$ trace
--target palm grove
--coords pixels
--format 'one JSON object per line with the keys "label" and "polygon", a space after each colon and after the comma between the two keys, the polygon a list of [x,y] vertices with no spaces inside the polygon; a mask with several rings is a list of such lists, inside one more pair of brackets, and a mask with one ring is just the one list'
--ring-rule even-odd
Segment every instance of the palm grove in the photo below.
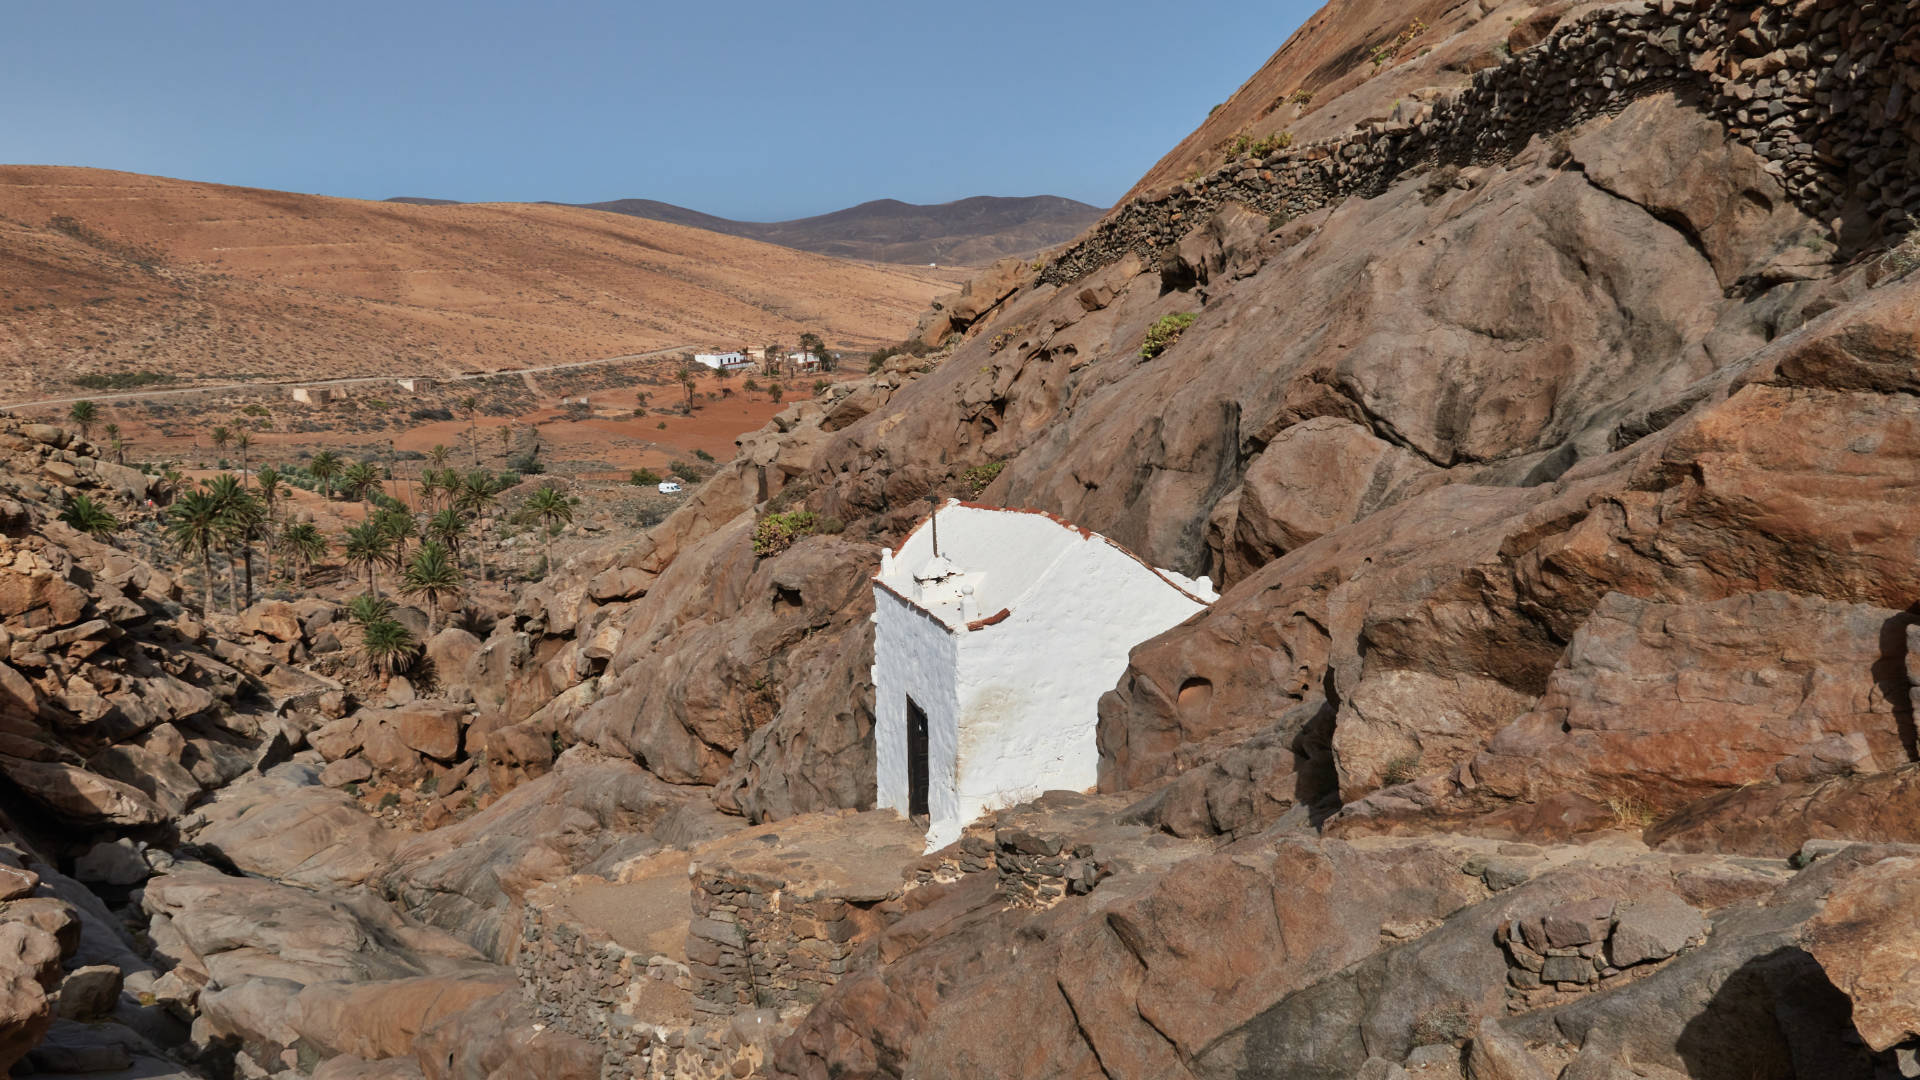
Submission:
{"label": "palm grove", "polygon": [[[166,543],[199,577],[202,613],[216,612],[216,593],[224,575],[229,610],[236,613],[254,603],[256,561],[262,578],[271,582],[277,572],[297,590],[305,588],[307,576],[337,550],[342,564],[365,589],[347,603],[347,613],[359,632],[360,653],[370,671],[392,675],[411,668],[423,645],[397,616],[388,590],[424,605],[430,638],[448,611],[457,609],[469,585],[465,554],[481,577],[491,576],[480,544],[474,541],[478,521],[496,511],[501,494],[519,478],[479,468],[463,471],[449,466],[450,451],[436,445],[417,478],[418,510],[388,492],[392,472],[374,461],[347,462],[331,451],[319,451],[302,467],[283,470],[269,464],[254,470],[222,471],[189,487],[178,470],[163,471],[162,493],[172,497],[159,518]],[[329,500],[337,498],[364,503],[363,519],[332,538],[311,521],[294,519],[289,512],[288,488],[294,483],[320,491]],[[547,547],[537,573],[544,573],[551,558],[551,534],[572,520],[572,499],[548,483],[523,500],[519,520],[537,524]],[[122,525],[107,508],[79,493],[64,506],[61,520],[79,531],[106,539]],[[68,417],[85,431],[98,417],[92,402],[81,402]],[[216,428],[213,441],[221,449],[230,443],[245,455],[249,441]]]}

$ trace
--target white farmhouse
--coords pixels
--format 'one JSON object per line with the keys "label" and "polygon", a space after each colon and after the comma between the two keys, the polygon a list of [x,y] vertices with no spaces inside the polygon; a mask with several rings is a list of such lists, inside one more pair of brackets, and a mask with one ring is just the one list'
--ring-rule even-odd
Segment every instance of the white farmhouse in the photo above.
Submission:
{"label": "white farmhouse", "polygon": [[743,365],[752,365],[744,352],[733,351],[724,353],[698,353],[694,358],[696,362],[708,368],[717,370],[722,368],[733,369]]}
{"label": "white farmhouse", "polygon": [[986,508],[950,500],[883,558],[874,580],[877,806],[929,819],[928,851],[956,841],[963,827],[986,812],[1031,799],[1050,789],[1088,790],[1097,784],[1096,702],[1120,680],[1132,647],[1186,620],[1218,598],[1209,581],[1154,568],[1113,541],[1040,512]]}

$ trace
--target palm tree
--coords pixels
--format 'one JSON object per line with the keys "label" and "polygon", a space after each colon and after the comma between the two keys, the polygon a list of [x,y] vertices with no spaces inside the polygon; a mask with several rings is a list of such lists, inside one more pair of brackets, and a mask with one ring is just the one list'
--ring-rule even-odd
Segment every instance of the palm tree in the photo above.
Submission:
{"label": "palm tree", "polygon": [[395,544],[394,538],[382,529],[376,521],[368,520],[346,530],[343,551],[347,562],[366,574],[370,591],[378,597],[377,571],[379,567],[392,564],[394,560]]}
{"label": "palm tree", "polygon": [[69,418],[79,426],[83,439],[88,437],[91,424],[98,418],[98,407],[90,400],[79,400],[72,404],[69,411]]}
{"label": "palm tree", "polygon": [[229,428],[224,425],[216,425],[210,433],[210,438],[215,447],[217,452],[223,452],[232,439],[232,434]]}
{"label": "palm tree", "polygon": [[185,474],[179,469],[172,467],[168,467],[161,472],[161,493],[169,501],[180,491],[186,480]]}
{"label": "palm tree", "polygon": [[[207,483],[207,490],[218,506],[220,533],[226,544],[235,579],[232,606],[236,612],[252,603],[251,545],[258,535],[264,516],[262,505],[233,473],[222,473]],[[232,554],[237,547],[239,554],[237,558]]]}
{"label": "palm tree", "polygon": [[362,628],[362,650],[371,673],[392,676],[408,669],[420,653],[420,647],[408,629],[398,621],[388,618],[365,623]]}
{"label": "palm tree", "polygon": [[248,454],[252,441],[251,433],[247,429],[243,428],[233,436],[234,445],[241,457],[241,468],[242,486],[245,487],[249,468]]}
{"label": "palm tree", "polygon": [[459,481],[459,489],[455,496],[456,506],[463,513],[473,518],[478,518],[497,503],[498,490],[494,476],[483,470],[473,470]]}
{"label": "palm tree", "polygon": [[466,531],[466,522],[457,511],[447,508],[436,513],[429,519],[424,528],[423,533],[431,542],[439,544],[452,552],[458,565],[461,543]]}
{"label": "palm tree", "polygon": [[328,542],[317,526],[310,522],[296,522],[282,529],[274,542],[294,570],[295,588],[303,588],[305,574],[328,550]]}
{"label": "palm tree", "polygon": [[125,450],[127,445],[123,439],[121,429],[117,423],[110,422],[105,425],[103,430],[109,441],[109,448],[114,457],[117,464],[124,465]]}
{"label": "palm tree", "polygon": [[451,450],[443,444],[435,444],[427,453],[428,467],[422,470],[421,485],[423,503],[429,504],[440,489],[440,471],[446,468],[451,455]]}
{"label": "palm tree", "polygon": [[696,383],[696,374],[693,365],[688,365],[681,368],[677,374],[677,379],[682,386],[686,396],[685,406],[684,407],[686,415],[691,415],[693,411],[693,401],[694,387]]}
{"label": "palm tree", "polygon": [[551,546],[553,528],[559,524],[570,523],[572,519],[572,506],[566,495],[557,487],[549,484],[541,486],[527,498],[520,511],[523,518],[539,521],[546,552],[546,560],[549,573],[552,569]]}
{"label": "palm tree", "polygon": [[418,534],[417,524],[411,513],[401,507],[388,505],[375,512],[371,519],[394,540],[396,547],[396,560],[404,560],[408,540]]}
{"label": "palm tree", "polygon": [[469,426],[467,434],[473,467],[478,467],[477,426],[477,399],[474,395],[462,397],[458,403],[460,408],[467,411],[469,418]]}
{"label": "palm tree", "polygon": [[350,498],[371,502],[372,494],[380,489],[381,477],[379,470],[370,462],[363,461],[347,466],[341,473],[342,488]]}
{"label": "palm tree", "polygon": [[333,481],[340,474],[342,465],[339,457],[331,451],[322,450],[314,455],[309,462],[308,471],[314,478],[322,483],[326,497],[332,499],[334,492]]}
{"label": "palm tree", "polygon": [[205,491],[195,490],[184,494],[174,501],[168,511],[165,535],[172,546],[183,555],[198,554],[201,562],[204,590],[203,615],[211,613],[213,594],[212,548],[221,540],[220,506],[217,501]]}
{"label": "palm tree", "polygon": [[361,593],[351,598],[345,607],[349,618],[358,625],[362,626],[391,617],[393,603],[388,599],[369,593]]}
{"label": "palm tree", "polygon": [[510,457],[511,453],[513,436],[511,422],[498,429],[498,435],[501,446],[501,453],[504,458]]}
{"label": "palm tree", "polygon": [[402,573],[400,589],[405,595],[423,597],[428,605],[427,635],[430,639],[434,635],[440,603],[447,598],[458,596],[464,585],[464,576],[446,546],[433,541],[426,541],[416,552]]}
{"label": "palm tree", "polygon": [[[483,470],[473,470],[457,482],[457,489],[453,494],[454,505],[460,514],[477,521],[497,504],[499,489],[494,476]],[[484,546],[475,544],[476,564],[483,579],[488,575]]]}
{"label": "palm tree", "polygon": [[429,513],[433,511],[440,489],[440,473],[436,468],[428,467],[422,470],[419,481],[420,501],[422,510]]}
{"label": "palm tree", "polygon": [[282,493],[281,478],[278,470],[269,465],[261,468],[254,476],[260,490],[258,496],[264,508],[262,519],[263,535],[266,542],[263,551],[265,562],[264,571],[268,580],[272,579],[272,554],[277,526],[275,516],[276,504]]}
{"label": "palm tree", "polygon": [[105,537],[118,530],[120,524],[115,517],[85,494],[76,494],[67,503],[60,514],[60,520],[81,533],[96,537]]}

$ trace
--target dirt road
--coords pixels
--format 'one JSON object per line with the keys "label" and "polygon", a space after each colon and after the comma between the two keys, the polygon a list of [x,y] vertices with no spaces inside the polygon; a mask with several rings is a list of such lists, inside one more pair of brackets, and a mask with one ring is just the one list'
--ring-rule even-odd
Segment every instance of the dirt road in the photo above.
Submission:
{"label": "dirt road", "polygon": [[589,360],[483,372],[470,372],[454,375],[409,376],[404,374],[320,380],[243,381],[139,391],[78,395],[30,401],[0,403],[0,410],[22,410],[64,405],[83,400],[99,403],[125,402],[172,396],[279,387],[283,388],[302,387],[325,388],[386,383],[410,377],[419,377],[445,384],[484,378],[519,375],[528,379],[534,374],[666,357],[694,349],[693,345],[681,345],[654,351]]}

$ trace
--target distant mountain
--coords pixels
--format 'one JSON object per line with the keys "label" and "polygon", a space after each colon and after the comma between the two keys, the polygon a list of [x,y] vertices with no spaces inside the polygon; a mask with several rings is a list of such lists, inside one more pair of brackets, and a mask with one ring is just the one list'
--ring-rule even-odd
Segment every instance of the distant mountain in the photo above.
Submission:
{"label": "distant mountain", "polygon": [[1007,197],[979,196],[936,205],[916,205],[890,199],[875,200],[833,213],[783,222],[765,223],[735,221],[652,200],[629,198],[580,206],[685,225],[838,257],[885,262],[984,265],[1006,256],[1024,256],[1073,239],[1099,218],[1103,209],[1057,196]]}
{"label": "distant mountain", "polygon": [[461,205],[458,201],[454,200],[420,197],[401,196],[388,198],[386,202],[411,205],[436,206]]}
{"label": "distant mountain", "polygon": [[[687,226],[836,257],[891,263],[983,266],[1006,256],[1026,256],[1077,237],[1104,213],[1100,208],[1057,196],[1007,197],[979,196],[936,205],[917,205],[885,198],[832,213],[788,221],[768,223],[737,221],[654,200],[634,198],[584,204],[565,204]],[[387,200],[422,205],[447,205],[446,200],[407,197]]]}

